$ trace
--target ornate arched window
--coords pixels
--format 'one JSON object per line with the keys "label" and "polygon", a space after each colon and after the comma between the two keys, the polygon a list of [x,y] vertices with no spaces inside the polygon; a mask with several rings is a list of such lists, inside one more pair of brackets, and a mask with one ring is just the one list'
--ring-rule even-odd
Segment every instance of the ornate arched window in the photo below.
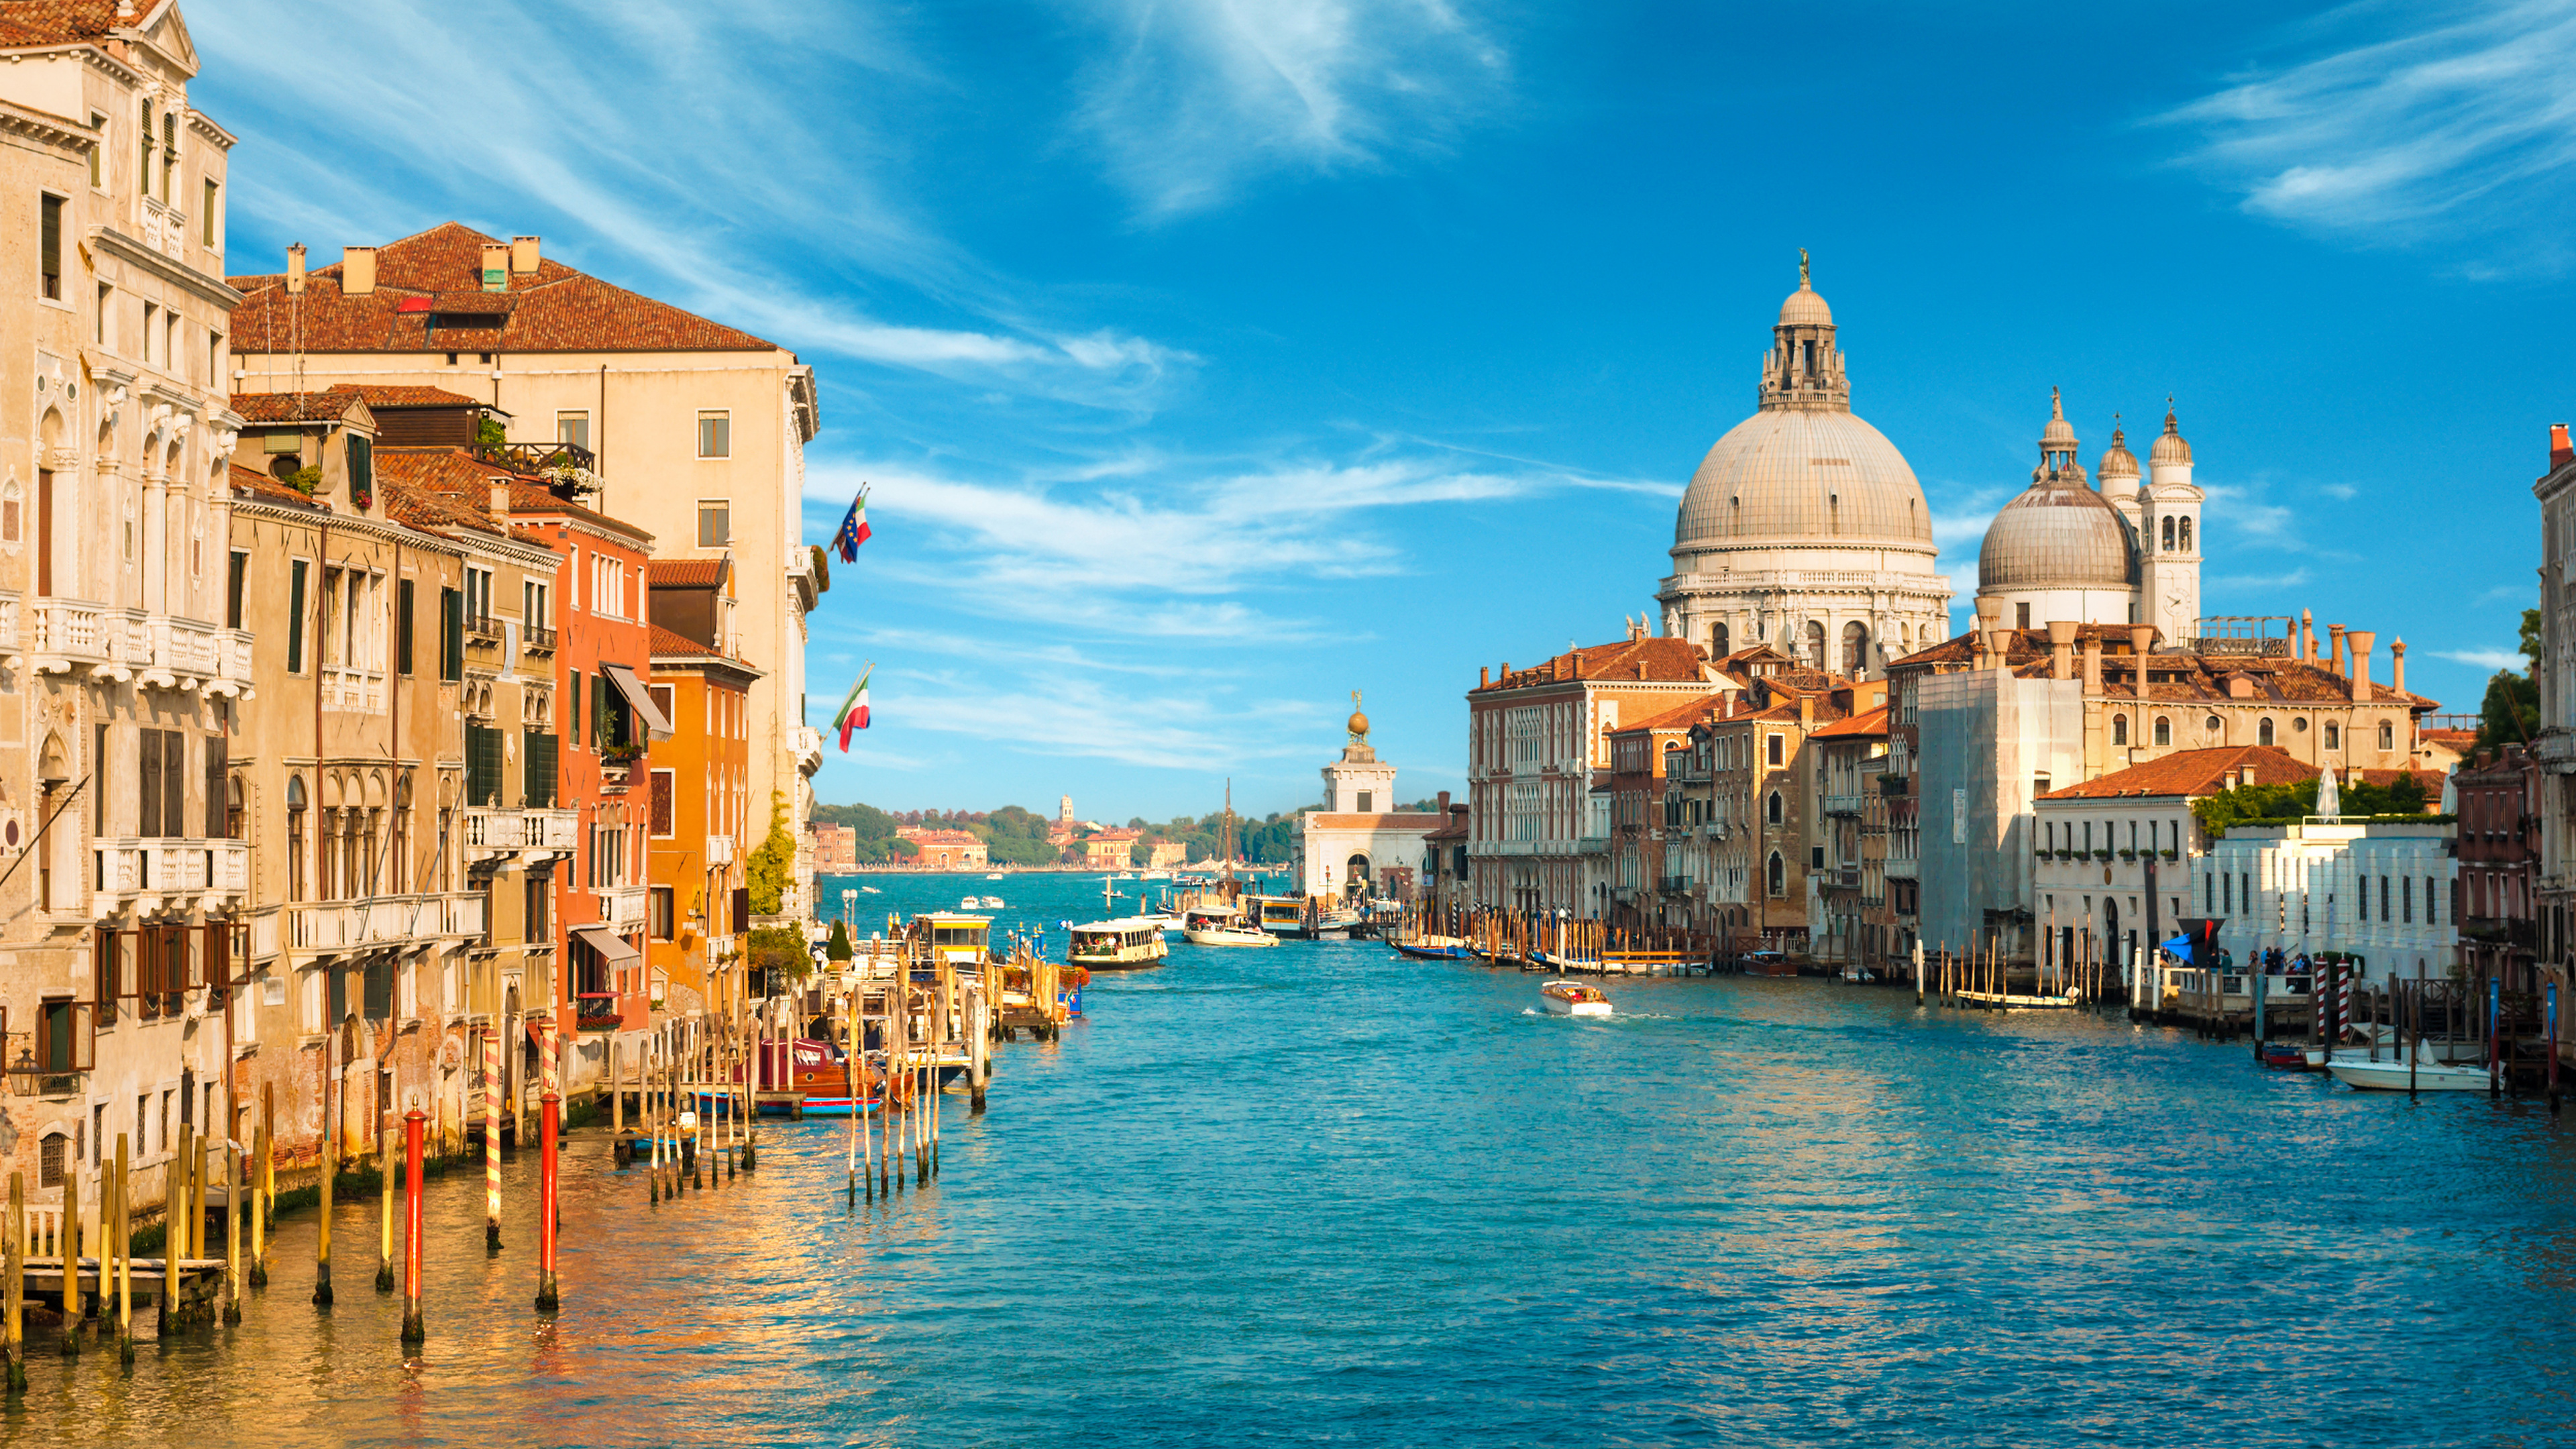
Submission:
{"label": "ornate arched window", "polygon": [[2176,521],[2174,516],[2168,515],[2162,519],[2160,527],[2161,547],[2164,551],[2173,551],[2176,546]]}
{"label": "ornate arched window", "polygon": [[2393,724],[2387,721],[2382,721],[2379,726],[2379,748],[2383,753],[2395,750],[2395,741]]}
{"label": "ornate arched window", "polygon": [[2193,550],[2193,521],[2188,515],[2180,519],[2179,528],[2180,550],[2187,553]]}
{"label": "ornate arched window", "polygon": [[2129,741],[2129,725],[2125,715],[2114,715],[2111,722],[2112,730],[2111,743],[2115,746],[2126,746]]}
{"label": "ornate arched window", "polygon": [[308,831],[308,803],[306,790],[301,775],[290,775],[287,783],[289,900],[305,901],[308,891],[307,835]]}
{"label": "ornate arched window", "polygon": [[1858,621],[1850,621],[1843,627],[1842,635],[1843,674],[1857,679],[1868,667],[1868,632],[1866,627]]}
{"label": "ornate arched window", "polygon": [[1819,621],[1810,620],[1804,627],[1802,638],[1802,652],[1806,663],[1819,670],[1829,667],[1826,658],[1826,637],[1824,625]]}
{"label": "ornate arched window", "polygon": [[1717,623],[1712,628],[1711,641],[1712,657],[1722,658],[1731,652],[1729,627],[1723,623]]}
{"label": "ornate arched window", "polygon": [[1783,824],[1784,816],[1783,794],[1776,790],[1769,793],[1765,806],[1767,824],[1775,825]]}
{"label": "ornate arched window", "polygon": [[2158,716],[2153,723],[2153,745],[2161,747],[2170,746],[2172,742],[2170,717]]}
{"label": "ornate arched window", "polygon": [[2273,720],[2269,717],[2263,717],[2258,721],[2257,734],[2257,745],[2268,746],[2275,744],[2275,728]]}
{"label": "ornate arched window", "polygon": [[1769,855],[1767,866],[1767,886],[1768,894],[1773,897],[1785,896],[1785,864],[1782,855],[1775,851]]}

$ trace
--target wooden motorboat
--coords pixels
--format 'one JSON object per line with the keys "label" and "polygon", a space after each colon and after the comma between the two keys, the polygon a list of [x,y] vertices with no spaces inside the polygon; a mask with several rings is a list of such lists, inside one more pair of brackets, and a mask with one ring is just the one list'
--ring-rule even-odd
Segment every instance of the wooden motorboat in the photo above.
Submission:
{"label": "wooden motorboat", "polygon": [[2259,1061],[2268,1068],[2305,1072],[2310,1069],[2307,1050],[2297,1044],[2283,1043],[2266,1043],[2261,1049]]}
{"label": "wooden motorboat", "polygon": [[1551,981],[1541,988],[1542,1001],[1547,1012],[1552,1015],[1575,1017],[1607,1017],[1614,1014],[1611,1002],[1597,987],[1565,981]]}
{"label": "wooden motorboat", "polygon": [[1462,944],[1425,945],[1402,941],[1390,941],[1389,945],[1399,954],[1412,959],[1435,960],[1461,960],[1472,959],[1470,951]]}
{"label": "wooden motorboat", "polygon": [[1169,954],[1161,921],[1142,917],[1128,917],[1073,926],[1067,963],[1095,970],[1136,970],[1162,966]]}

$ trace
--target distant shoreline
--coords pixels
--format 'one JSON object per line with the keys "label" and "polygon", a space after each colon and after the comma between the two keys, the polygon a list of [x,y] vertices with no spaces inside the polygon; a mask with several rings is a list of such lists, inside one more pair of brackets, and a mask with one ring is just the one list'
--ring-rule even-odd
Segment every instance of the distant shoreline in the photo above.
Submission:
{"label": "distant shoreline", "polygon": [[[846,869],[825,869],[817,866],[816,876],[848,876],[882,874],[983,877],[989,875],[1082,874],[1141,874],[1146,869],[1198,874],[1219,871],[1225,868],[1220,864],[1197,864],[1175,867],[1115,867],[1066,865],[930,868],[916,866],[871,863]],[[1236,866],[1238,873],[1266,875],[1286,874],[1290,867],[1282,864],[1263,866]]]}

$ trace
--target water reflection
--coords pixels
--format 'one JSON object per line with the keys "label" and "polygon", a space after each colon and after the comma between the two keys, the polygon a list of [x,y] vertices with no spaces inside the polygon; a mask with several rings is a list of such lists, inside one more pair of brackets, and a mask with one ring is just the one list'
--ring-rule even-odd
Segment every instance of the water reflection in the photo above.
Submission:
{"label": "water reflection", "polygon": [[1167,971],[1098,984],[1063,1043],[1006,1047],[991,1116],[947,1115],[943,1178],[885,1201],[847,1203],[845,1124],[773,1125],[760,1170],[653,1207],[595,1134],[575,1134],[565,1174],[561,1318],[534,1314],[533,1153],[506,1167],[507,1252],[485,1258],[474,1172],[431,1182],[425,1350],[398,1355],[399,1297],[370,1292],[376,1204],[344,1201],[335,1234],[343,1292],[327,1316],[309,1307],[312,1218],[280,1225],[272,1284],[239,1326],[143,1347],[130,1373],[95,1349],[71,1364],[39,1355],[9,1434],[76,1444],[330,1443],[1167,1444],[1273,1439],[1351,1444],[1700,1442],[2171,1443],[2217,1432],[2254,1445],[2438,1438],[2544,1443],[2567,1418],[2571,1174],[2566,1129],[2539,1110],[2448,1096],[2408,1105],[2255,1071],[2242,1051],[2088,1018],[1917,1013],[1907,995],[1807,982],[1616,983],[1623,1018],[1588,1024],[1533,1016],[1534,982],[1328,945],[1236,954],[1179,949]]}

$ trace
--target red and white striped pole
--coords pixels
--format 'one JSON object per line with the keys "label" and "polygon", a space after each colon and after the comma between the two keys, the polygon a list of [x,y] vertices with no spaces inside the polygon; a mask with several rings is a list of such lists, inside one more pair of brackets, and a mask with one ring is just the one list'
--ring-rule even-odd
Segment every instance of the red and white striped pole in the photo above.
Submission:
{"label": "red and white striped pole", "polygon": [[488,1026],[484,1033],[483,1073],[485,1100],[484,1122],[485,1130],[484,1150],[486,1187],[487,1252],[496,1253],[501,1249],[500,1128],[501,1113],[500,1045],[498,1032]]}

